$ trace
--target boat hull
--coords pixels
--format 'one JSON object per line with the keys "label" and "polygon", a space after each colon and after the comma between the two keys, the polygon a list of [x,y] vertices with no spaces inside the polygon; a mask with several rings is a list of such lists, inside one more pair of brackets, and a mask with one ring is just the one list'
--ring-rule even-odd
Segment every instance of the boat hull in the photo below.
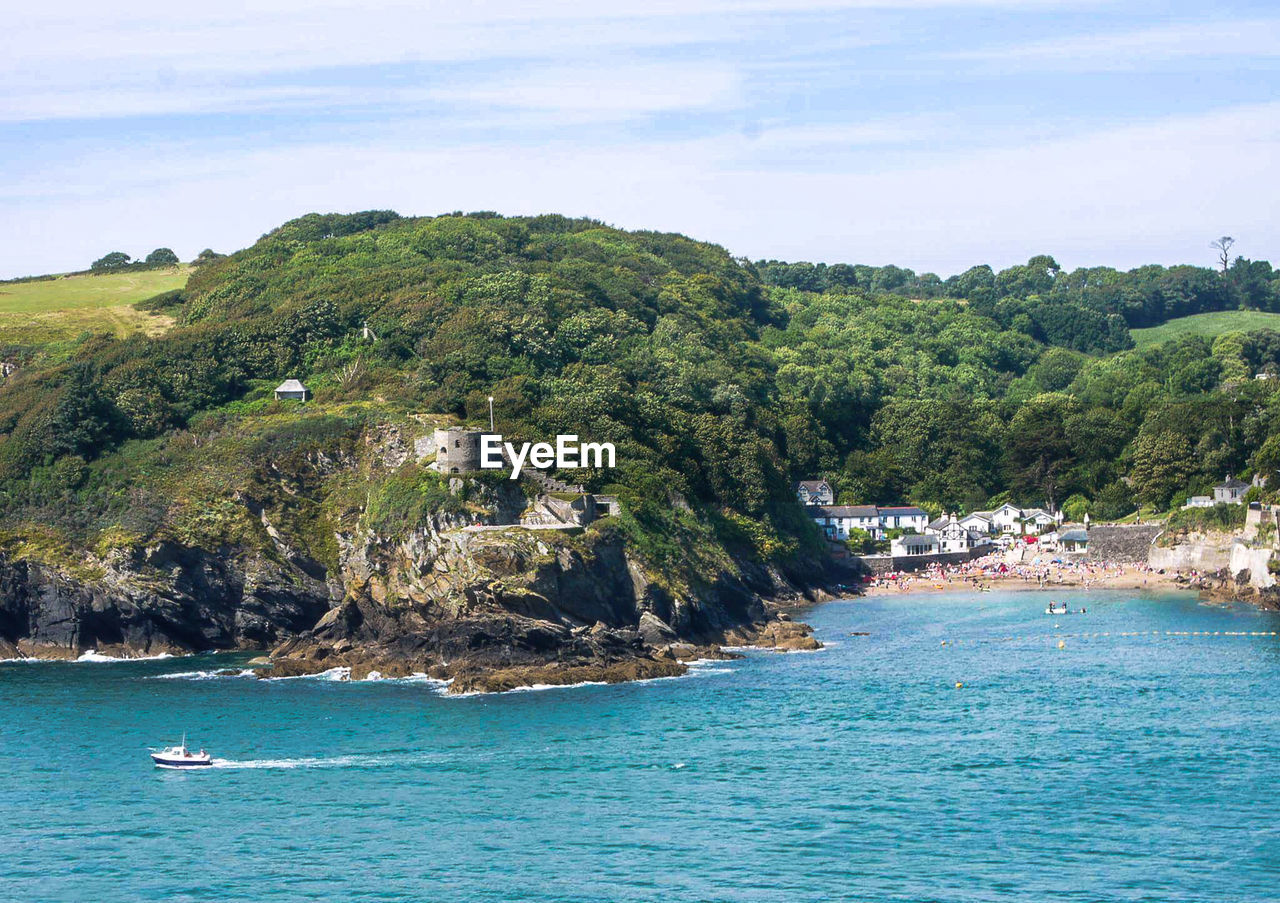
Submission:
{"label": "boat hull", "polygon": [[176,759],[167,758],[162,756],[152,755],[153,762],[157,767],[171,769],[191,769],[212,767],[212,759],[204,758]]}

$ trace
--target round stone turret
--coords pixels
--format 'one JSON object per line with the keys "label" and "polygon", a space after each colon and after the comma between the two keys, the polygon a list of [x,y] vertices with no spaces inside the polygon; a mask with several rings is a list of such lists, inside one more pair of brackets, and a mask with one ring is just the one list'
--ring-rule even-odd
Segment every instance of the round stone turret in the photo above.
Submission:
{"label": "round stone turret", "polygon": [[436,469],[442,473],[461,473],[480,470],[481,450],[480,442],[483,430],[460,427],[452,427],[445,429],[435,429],[434,436],[437,450]]}

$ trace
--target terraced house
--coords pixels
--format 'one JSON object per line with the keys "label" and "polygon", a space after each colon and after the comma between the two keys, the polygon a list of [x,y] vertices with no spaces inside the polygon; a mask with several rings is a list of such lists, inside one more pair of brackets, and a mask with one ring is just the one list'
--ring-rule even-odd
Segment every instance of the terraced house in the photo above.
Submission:
{"label": "terraced house", "polygon": [[899,530],[910,533],[923,533],[929,521],[927,511],[914,507],[842,506],[812,505],[807,507],[810,515],[823,530],[828,539],[847,540],[852,529],[864,530],[876,539],[883,539],[891,530]]}

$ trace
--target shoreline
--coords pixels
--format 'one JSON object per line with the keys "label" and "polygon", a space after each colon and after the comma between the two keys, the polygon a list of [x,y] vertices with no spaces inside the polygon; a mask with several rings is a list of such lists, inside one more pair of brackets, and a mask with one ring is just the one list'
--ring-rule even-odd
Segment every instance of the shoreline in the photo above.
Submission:
{"label": "shoreline", "polygon": [[1091,574],[1087,577],[1052,573],[1046,579],[992,574],[970,575],[907,575],[896,580],[881,578],[874,584],[868,584],[862,589],[867,597],[931,594],[961,591],[976,593],[999,590],[1036,592],[1114,590],[1174,590],[1200,592],[1209,589],[1209,585],[1200,577],[1122,569],[1118,572]]}

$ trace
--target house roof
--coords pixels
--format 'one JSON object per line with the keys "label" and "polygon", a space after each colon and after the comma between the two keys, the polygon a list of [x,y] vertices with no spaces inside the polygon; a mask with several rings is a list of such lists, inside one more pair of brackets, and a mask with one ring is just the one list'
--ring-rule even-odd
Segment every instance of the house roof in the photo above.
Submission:
{"label": "house roof", "polygon": [[929,530],[939,530],[951,521],[949,517],[941,517],[931,521],[928,525]]}
{"label": "house roof", "polygon": [[899,542],[905,545],[938,545],[938,537],[926,534],[906,534],[892,541]]}
{"label": "house roof", "polygon": [[893,516],[927,516],[927,512],[917,507],[911,506],[899,506],[895,507],[881,507],[878,509],[881,514],[885,514]]}
{"label": "house roof", "polygon": [[1051,521],[1055,520],[1052,515],[1040,508],[1032,508],[1024,511],[1023,515],[1024,519],[1028,519],[1043,518]]}
{"label": "house roof", "polygon": [[1088,537],[1086,529],[1074,528],[1059,532],[1059,541],[1073,541],[1080,542],[1087,541]]}
{"label": "house roof", "polygon": [[987,512],[973,512],[960,518],[962,522],[970,519],[977,518],[990,523],[991,519],[991,513]]}
{"label": "house roof", "polygon": [[814,506],[813,510],[817,516],[832,517],[877,517],[877,510],[875,506]]}
{"label": "house roof", "polygon": [[798,490],[802,488],[809,491],[821,490],[823,487],[830,488],[829,484],[824,480],[802,480],[795,484],[795,489]]}
{"label": "house roof", "polygon": [[1226,481],[1214,487],[1216,489],[1245,489],[1249,488],[1249,484],[1237,479],[1229,477]]}
{"label": "house roof", "polygon": [[296,379],[287,379],[277,387],[276,392],[303,392],[307,391],[303,383]]}

